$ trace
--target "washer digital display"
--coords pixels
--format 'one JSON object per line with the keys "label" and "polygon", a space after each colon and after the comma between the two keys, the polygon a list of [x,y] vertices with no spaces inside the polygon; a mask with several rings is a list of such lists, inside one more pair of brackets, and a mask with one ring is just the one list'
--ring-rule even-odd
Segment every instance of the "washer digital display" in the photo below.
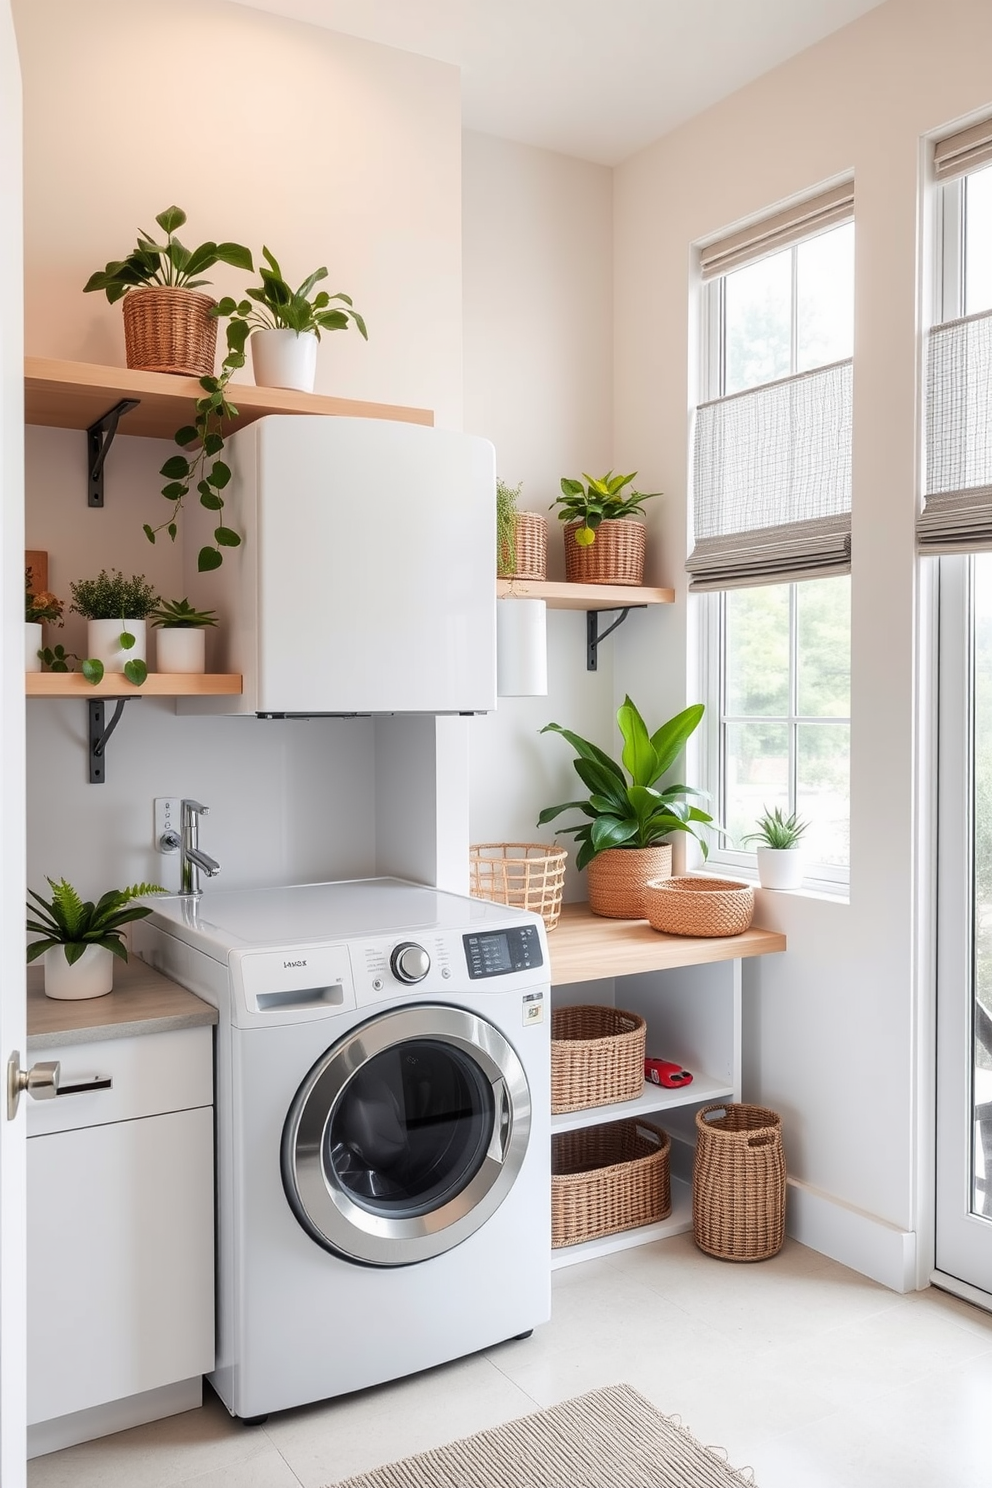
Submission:
{"label": "washer digital display", "polygon": [[469,975],[472,980],[508,974],[543,966],[543,956],[537,927],[528,925],[484,934],[467,934],[463,936]]}

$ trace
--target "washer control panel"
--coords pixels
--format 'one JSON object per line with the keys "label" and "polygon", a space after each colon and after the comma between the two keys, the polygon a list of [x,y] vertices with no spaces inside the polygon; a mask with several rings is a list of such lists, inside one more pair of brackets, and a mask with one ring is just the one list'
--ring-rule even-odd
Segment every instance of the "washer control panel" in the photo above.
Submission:
{"label": "washer control panel", "polygon": [[532,924],[499,930],[462,935],[469,976],[474,980],[500,976],[534,969],[543,965],[543,957],[538,928]]}
{"label": "washer control panel", "polygon": [[390,968],[397,979],[407,984],[414,984],[424,980],[431,968],[431,958],[425,948],[414,942],[402,942],[393,949],[390,959]]}

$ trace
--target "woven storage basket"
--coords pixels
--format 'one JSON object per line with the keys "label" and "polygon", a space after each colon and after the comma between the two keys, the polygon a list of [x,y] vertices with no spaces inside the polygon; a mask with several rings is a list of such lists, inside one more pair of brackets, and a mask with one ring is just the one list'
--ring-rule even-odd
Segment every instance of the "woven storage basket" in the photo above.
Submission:
{"label": "woven storage basket", "polygon": [[548,931],[557,925],[561,909],[567,851],[533,843],[483,843],[470,846],[470,893],[476,897],[540,913]]}
{"label": "woven storage basket", "polygon": [[779,1115],[768,1109],[746,1104],[718,1104],[705,1107],[696,1113],[697,1140],[692,1185],[694,1238],[699,1248],[712,1255],[729,1260],[752,1261],[767,1259],[778,1253],[784,1241],[786,1170]]}
{"label": "woven storage basket", "polygon": [[122,301],[125,338],[126,364],[128,368],[187,375],[213,375],[218,321],[208,313],[217,303],[207,295],[181,288],[169,287],[151,287],[130,290]]}
{"label": "woven storage basket", "polygon": [[646,541],[646,528],[643,522],[627,519],[606,520],[596,529],[595,542],[586,548],[575,541],[575,532],[584,525],[580,519],[564,525],[566,579],[570,582],[634,585],[643,584]]}
{"label": "woven storage basket", "polygon": [[678,876],[649,882],[645,888],[643,898],[646,917],[654,929],[668,934],[705,937],[738,935],[750,927],[754,911],[754,891],[750,884],[729,880],[688,876]]}
{"label": "woven storage basket", "polygon": [[632,1119],[555,1134],[552,1139],[552,1248],[559,1248],[661,1220],[672,1211],[669,1163],[671,1143],[667,1133],[650,1123]]}
{"label": "woven storage basket", "polygon": [[590,1005],[573,1005],[554,1009],[552,1014],[551,1109],[555,1114],[636,1099],[643,1092],[646,1022],[639,1015],[610,1007]]}
{"label": "woven storage basket", "polygon": [[546,579],[547,563],[547,521],[541,514],[527,512],[517,512],[514,519],[515,540],[513,553],[501,548],[500,557],[499,576],[505,578],[524,578],[542,580]]}
{"label": "woven storage basket", "polygon": [[647,848],[612,848],[597,854],[589,863],[586,870],[589,905],[592,912],[600,916],[624,919],[641,919],[645,917],[644,892],[648,882],[666,878],[671,874],[672,850],[670,845],[662,844]]}

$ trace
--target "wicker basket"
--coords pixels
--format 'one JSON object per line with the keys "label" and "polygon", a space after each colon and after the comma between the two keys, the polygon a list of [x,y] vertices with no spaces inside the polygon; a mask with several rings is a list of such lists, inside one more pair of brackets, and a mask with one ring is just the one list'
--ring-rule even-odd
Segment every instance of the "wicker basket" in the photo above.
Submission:
{"label": "wicker basket", "polygon": [[600,916],[624,919],[641,919],[645,918],[644,891],[648,882],[664,879],[671,874],[672,848],[666,843],[647,848],[610,848],[596,855],[586,867],[590,911]]}
{"label": "wicker basket", "polygon": [[786,1173],[780,1115],[768,1109],[746,1104],[718,1104],[705,1107],[696,1113],[697,1140],[693,1174],[693,1227],[696,1244],[707,1253],[725,1259],[741,1261],[764,1260],[777,1254],[784,1242]]}
{"label": "wicker basket", "polygon": [[588,1005],[575,1005],[555,1008],[552,1015],[551,1108],[555,1114],[636,1099],[643,1092],[646,1022],[639,1015],[611,1007]]}
{"label": "wicker basket", "polygon": [[151,287],[131,290],[122,300],[127,368],[187,375],[213,375],[218,321],[208,313],[217,302],[205,294],[176,287]]}
{"label": "wicker basket", "polygon": [[541,514],[526,512],[516,512],[514,519],[514,552],[500,546],[499,578],[518,578],[545,580],[547,570],[547,521]]}
{"label": "wicker basket", "polygon": [[567,851],[534,843],[483,843],[470,846],[470,893],[476,897],[540,913],[548,931],[557,925],[561,909]]}
{"label": "wicker basket", "polygon": [[754,911],[754,891],[750,884],[729,880],[689,876],[678,876],[649,882],[645,888],[643,898],[646,917],[654,929],[669,934],[701,937],[738,935],[750,927]]}
{"label": "wicker basket", "polygon": [[671,1197],[669,1163],[671,1143],[667,1133],[647,1122],[632,1119],[555,1134],[552,1139],[552,1247],[559,1248],[658,1221],[671,1213]]}
{"label": "wicker basket", "polygon": [[605,520],[597,529],[594,543],[587,547],[578,545],[574,533],[585,524],[579,519],[566,524],[564,528],[566,579],[571,582],[629,585],[641,585],[643,581],[646,543],[646,528],[644,522],[628,519]]}

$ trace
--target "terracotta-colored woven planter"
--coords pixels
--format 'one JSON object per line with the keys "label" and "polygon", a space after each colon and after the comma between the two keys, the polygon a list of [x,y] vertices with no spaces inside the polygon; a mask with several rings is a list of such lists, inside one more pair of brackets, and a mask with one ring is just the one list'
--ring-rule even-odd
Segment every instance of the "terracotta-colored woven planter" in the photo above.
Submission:
{"label": "terracotta-colored woven planter", "polygon": [[772,1110],[752,1105],[727,1103],[707,1106],[696,1113],[697,1142],[693,1170],[693,1231],[698,1248],[725,1260],[753,1261],[771,1258],[783,1247],[785,1228],[786,1170],[781,1129],[781,1117]]}
{"label": "terracotta-colored woven planter", "polygon": [[612,848],[600,853],[590,861],[586,869],[590,910],[596,914],[606,917],[629,919],[645,919],[644,890],[649,881],[671,876],[672,845],[663,844],[646,848]]}
{"label": "terracotta-colored woven planter", "polygon": [[500,551],[499,578],[523,578],[545,580],[547,570],[547,521],[540,513],[518,512],[515,516],[515,539],[514,552]]}
{"label": "terracotta-colored woven planter", "polygon": [[670,1168],[671,1139],[663,1130],[644,1120],[632,1119],[553,1134],[552,1141],[552,1248],[558,1248],[665,1219],[671,1211]]}
{"label": "terracotta-colored woven planter", "polygon": [[130,290],[122,300],[127,368],[192,376],[212,375],[214,371],[218,321],[208,313],[217,304],[210,296],[182,288],[154,286]]}
{"label": "terracotta-colored woven planter", "polygon": [[604,520],[596,530],[595,542],[586,548],[575,541],[575,532],[585,524],[580,520],[567,523],[564,528],[566,579],[570,582],[635,585],[643,584],[646,543],[646,528],[644,522],[628,519]]}
{"label": "terracotta-colored woven planter", "polygon": [[644,892],[645,915],[654,929],[667,934],[705,937],[738,935],[749,928],[754,914],[754,890],[750,884],[737,881],[693,876],[678,876],[648,883]]}

